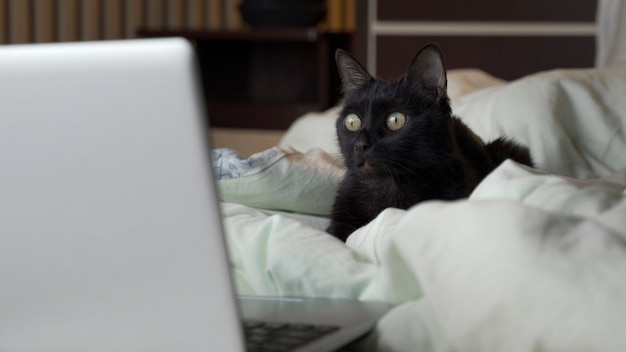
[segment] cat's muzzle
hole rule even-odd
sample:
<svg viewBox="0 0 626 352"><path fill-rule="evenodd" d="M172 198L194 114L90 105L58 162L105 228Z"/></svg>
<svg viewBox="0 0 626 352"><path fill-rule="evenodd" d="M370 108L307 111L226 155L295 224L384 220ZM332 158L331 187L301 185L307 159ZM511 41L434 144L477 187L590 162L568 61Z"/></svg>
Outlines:
<svg viewBox="0 0 626 352"><path fill-rule="evenodd" d="M390 176L380 164L369 161L365 158L360 158L360 161L356 163L356 169L359 175L365 178L376 179L384 178Z"/></svg>

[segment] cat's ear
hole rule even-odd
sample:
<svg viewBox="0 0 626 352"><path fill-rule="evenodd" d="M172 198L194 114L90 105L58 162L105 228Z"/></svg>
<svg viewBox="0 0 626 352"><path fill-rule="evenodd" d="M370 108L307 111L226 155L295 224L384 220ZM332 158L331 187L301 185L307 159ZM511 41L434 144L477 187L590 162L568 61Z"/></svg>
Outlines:
<svg viewBox="0 0 626 352"><path fill-rule="evenodd" d="M429 44L421 49L414 58L404 78L407 83L417 85L436 94L437 102L446 95L447 85L446 71L442 53L438 46L434 44Z"/></svg>
<svg viewBox="0 0 626 352"><path fill-rule="evenodd" d="M345 93L361 88L371 82L373 78L361 64L349 54L345 51L341 49L337 49L335 53L335 59L344 92Z"/></svg>

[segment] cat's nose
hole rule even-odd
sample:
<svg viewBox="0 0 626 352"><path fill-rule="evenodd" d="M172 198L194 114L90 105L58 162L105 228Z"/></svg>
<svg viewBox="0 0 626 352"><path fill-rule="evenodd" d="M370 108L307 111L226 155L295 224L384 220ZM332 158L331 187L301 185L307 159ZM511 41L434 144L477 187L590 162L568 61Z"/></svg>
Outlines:
<svg viewBox="0 0 626 352"><path fill-rule="evenodd" d="M354 143L353 148L354 148L354 152L359 153L363 153L367 149L370 147L370 140L365 130L361 130Z"/></svg>
<svg viewBox="0 0 626 352"><path fill-rule="evenodd" d="M361 153L368 149L370 145L368 141L364 140L357 140L354 145L354 148L356 152L360 152Z"/></svg>

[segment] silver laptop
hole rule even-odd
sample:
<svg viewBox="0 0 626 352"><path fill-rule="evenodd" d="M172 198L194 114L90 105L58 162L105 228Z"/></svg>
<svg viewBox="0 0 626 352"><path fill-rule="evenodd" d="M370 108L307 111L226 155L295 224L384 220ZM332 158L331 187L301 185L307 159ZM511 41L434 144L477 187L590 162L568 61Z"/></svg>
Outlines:
<svg viewBox="0 0 626 352"><path fill-rule="evenodd" d="M184 39L151 39L103 42L4 46L0 51L0 351L241 351L246 349L242 316L256 323L269 319L272 328L291 322L294 309L300 327L309 329L309 324L329 326L326 336L301 346L299 350L333 350L369 331L389 306L348 301L236 297L231 281L208 145L203 104L193 48Z"/></svg>

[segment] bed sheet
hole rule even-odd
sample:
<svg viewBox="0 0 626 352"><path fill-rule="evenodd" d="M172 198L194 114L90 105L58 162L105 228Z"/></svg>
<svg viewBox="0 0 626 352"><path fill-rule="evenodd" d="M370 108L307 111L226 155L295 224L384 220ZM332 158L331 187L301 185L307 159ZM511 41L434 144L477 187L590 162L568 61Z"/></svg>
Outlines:
<svg viewBox="0 0 626 352"><path fill-rule="evenodd" d="M507 160L481 183L469 198L451 202L435 201L423 202L407 210L387 209L369 224L353 233L345 244L324 232L334 193L343 172L333 150L313 149L307 152L284 147L272 149L272 157L253 164L244 177L227 177L218 181L221 190L226 233L237 290L244 294L340 297L388 301L397 305L357 347L361 350L430 351L622 351L626 346L626 99L626 66L607 69L555 71L534 75L509 83L498 82L454 97L454 108L485 140L503 133L529 144L539 167L532 169ZM288 184L292 179L305 180L301 197L298 184ZM231 163L216 164L217 170L231 167ZM273 190L257 196L263 187ZM217 150L216 160L227 151Z"/></svg>

